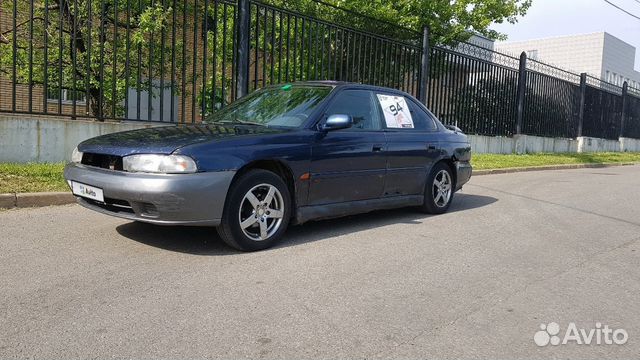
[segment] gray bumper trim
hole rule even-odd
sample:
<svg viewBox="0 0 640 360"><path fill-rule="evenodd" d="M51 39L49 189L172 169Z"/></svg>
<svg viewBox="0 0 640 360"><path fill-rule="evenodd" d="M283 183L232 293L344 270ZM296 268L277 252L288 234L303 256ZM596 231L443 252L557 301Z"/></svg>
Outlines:
<svg viewBox="0 0 640 360"><path fill-rule="evenodd" d="M82 198L78 198L78 203L90 209L106 214L126 219L162 225L179 225L216 226L220 223L227 193L236 171L228 171L173 175L130 173L96 168L73 163L65 167L64 175L65 179L98 187L103 190L106 205ZM148 212L149 205L153 205L156 211ZM122 206L123 201L127 202L131 207Z"/></svg>

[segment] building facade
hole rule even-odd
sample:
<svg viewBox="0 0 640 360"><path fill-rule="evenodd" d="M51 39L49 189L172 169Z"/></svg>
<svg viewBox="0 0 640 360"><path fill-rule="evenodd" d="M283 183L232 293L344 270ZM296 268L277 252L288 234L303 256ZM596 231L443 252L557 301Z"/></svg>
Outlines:
<svg viewBox="0 0 640 360"><path fill-rule="evenodd" d="M519 54L523 51L527 53L528 58L552 64L565 69L578 73L584 72L608 82L620 86L626 81L631 87L640 88L640 72L634 69L636 50L633 46L605 32L589 34L564 36L532 40L512 42L504 42L496 44L496 50L513 54Z"/></svg>

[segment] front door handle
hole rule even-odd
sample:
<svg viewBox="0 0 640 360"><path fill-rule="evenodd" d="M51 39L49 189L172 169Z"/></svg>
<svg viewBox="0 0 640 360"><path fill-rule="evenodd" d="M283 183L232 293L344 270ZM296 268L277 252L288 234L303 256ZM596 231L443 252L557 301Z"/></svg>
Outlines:
<svg viewBox="0 0 640 360"><path fill-rule="evenodd" d="M428 144L427 146L428 150L436 150L436 145L432 144Z"/></svg>
<svg viewBox="0 0 640 360"><path fill-rule="evenodd" d="M384 147L383 145L373 145L372 151L375 152L382 152Z"/></svg>

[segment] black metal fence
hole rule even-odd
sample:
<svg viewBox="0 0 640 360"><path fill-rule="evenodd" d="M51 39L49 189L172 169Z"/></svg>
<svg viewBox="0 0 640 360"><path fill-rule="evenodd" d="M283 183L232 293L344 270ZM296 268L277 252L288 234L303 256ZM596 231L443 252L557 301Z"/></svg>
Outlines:
<svg viewBox="0 0 640 360"><path fill-rule="evenodd" d="M463 43L455 47L432 47L430 52L429 75L426 104L443 122L455 125L470 133L499 136L508 136L514 134L516 130L518 71L519 60L496 52L469 44Z"/></svg>
<svg viewBox="0 0 640 360"><path fill-rule="evenodd" d="M249 92L267 85L305 80L339 80L379 85L401 89L419 98L445 123L456 125L471 134L506 136L517 134L572 138L582 135L616 140L620 136L640 138L640 90L606 83L585 74L578 75L522 56L518 58L467 43L450 46L428 46L428 33L418 32L364 16L320 1L310 2L301 13L283 8L277 0L268 3L252 0L4 0L0 4L0 112L51 115L60 117L193 123Z"/></svg>
<svg viewBox="0 0 640 360"><path fill-rule="evenodd" d="M519 58L469 44L463 43L453 47L432 47L429 71L427 105L443 122L455 125L470 134L498 136L511 136L518 133L538 136L570 138L585 136L612 139L623 137L640 138L640 90L607 83L586 74L577 74L528 58L524 54ZM626 112L622 112L624 101Z"/></svg>
<svg viewBox="0 0 640 360"><path fill-rule="evenodd" d="M640 90L634 90L636 94L635 96L629 96L626 98L624 124L624 132L625 136L631 138L640 139Z"/></svg>
<svg viewBox="0 0 640 360"><path fill-rule="evenodd" d="M368 32L356 30L259 2L250 2L251 21L249 30L251 90L278 83L311 80L337 80L373 84L397 88L416 95L420 66L421 46L400 40L395 40Z"/></svg>

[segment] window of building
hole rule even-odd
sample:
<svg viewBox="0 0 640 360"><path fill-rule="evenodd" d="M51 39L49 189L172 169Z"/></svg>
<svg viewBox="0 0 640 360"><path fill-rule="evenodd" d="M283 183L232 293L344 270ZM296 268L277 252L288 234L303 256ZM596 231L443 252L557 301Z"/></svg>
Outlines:
<svg viewBox="0 0 640 360"><path fill-rule="evenodd" d="M82 91L69 89L49 88L47 91L47 100L49 101L56 102L60 100L63 102L73 102L74 100L78 103L82 103L86 102L86 94Z"/></svg>
<svg viewBox="0 0 640 360"><path fill-rule="evenodd" d="M536 49L532 50L529 50L526 52L527 56L527 58L535 60L538 60L538 50Z"/></svg>

